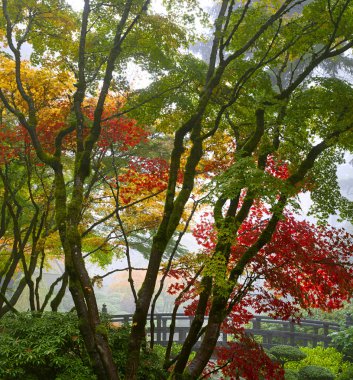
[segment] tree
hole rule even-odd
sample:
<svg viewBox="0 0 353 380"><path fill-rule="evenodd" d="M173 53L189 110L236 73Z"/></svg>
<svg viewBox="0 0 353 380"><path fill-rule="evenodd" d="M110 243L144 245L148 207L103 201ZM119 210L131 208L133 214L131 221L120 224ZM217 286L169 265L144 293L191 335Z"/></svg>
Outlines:
<svg viewBox="0 0 353 380"><path fill-rule="evenodd" d="M302 0L265 1L261 2L222 0L214 23L211 53L207 64L182 50L195 38L190 23L197 7L197 1L184 1L184 11L180 1L166 1L170 17L157 14L149 9L150 1L100 2L85 0L83 11L76 15L63 1L25 2L3 0L0 26L13 63L10 74L0 73L0 97L7 114L12 114L28 132L37 156L54 174L56 223L64 253L70 289L80 321L80 329L96 373L100 379L118 379L105 334L101 326L93 288L84 264L80 231L85 192L92 172L95 150L105 125L106 102L109 91L124 94L124 66L134 61L150 74L153 83L144 90L132 92L123 107L111 120L128 113L142 124L153 124L161 133L174 135L169 157L168 182L163 202L163 215L151 240L149 263L143 285L135 297L136 306L130 339L126 375L130 380L136 378L141 346L145 338L145 325L162 259L170 241L174 236L192 196L197 197L204 184L208 182L217 236L210 264L203 273L193 322L170 378L198 378L209 361L228 310L228 302L243 273L270 243L286 207L303 189L310 189L315 203L314 212L323 218L334 210L340 210L342 217L352 218L352 204L340 196L334 170L344 149L351 149L352 123L349 110L353 99L351 86L339 79L313 77L312 73L324 61L342 55L352 47L352 1ZM48 67L53 77L72 71L76 81L74 90L68 83L59 96L43 86L46 102L38 102L30 84L26 82L26 64L21 61L21 48L26 41L33 47L32 63ZM232 248L255 205L260 203L269 203L268 217L249 246L240 254L229 273ZM67 117L49 148L39 138L39 113L47 114L52 101L70 98ZM208 178L203 178L204 160L209 162L220 152L224 152L225 162ZM288 175L284 178L275 177L266 169L269 157L288 166ZM64 139L71 134L73 143L69 163L65 162ZM204 333L201 347L192 361L188 361L193 346L200 333ZM84 112L87 101L95 92L96 99L91 106L91 118ZM70 192L65 179L67 166L71 177ZM209 307L208 325L201 331L205 314ZM184 29L176 25L180 18L187 22Z"/></svg>
<svg viewBox="0 0 353 380"><path fill-rule="evenodd" d="M90 177L81 199L80 224L80 240L82 249L86 251L91 244L93 252L88 252L85 256L93 257L95 253L103 251L104 255L96 256L102 265L107 264L112 257L112 251L107 255L108 242L115 233L115 241L120 237L116 235L117 230L121 231L120 239L127 233L123 226L123 219L119 215L120 210L126 210L161 193L165 187L163 180L165 164L162 158L157 159L140 156L133 152L133 148L141 142L146 143L149 132L137 126L133 120L122 117L110 118L111 114L117 111L118 98L108 98L106 102L106 109L102 115L106 119L103 123L104 127L93 153L91 162L94 172ZM34 184L31 178L30 166L34 151L29 145L28 129L23 131L23 125L18 126L10 115L4 115L3 133L5 145L2 152L7 174L2 176L5 191L3 202L10 209L7 193L12 195L8 170L8 158L12 157L16 165L20 165L18 158L23 154L28 161L22 177L36 212L27 230L17 227L14 234L15 240L21 246L21 255L12 248L12 265L5 263L6 280L1 284L4 294L17 269L20 255L25 275L12 298L8 301L3 293L2 301L6 303L4 312L13 307L27 283L30 290L31 309L43 311L54 290L52 285L41 306L39 302L38 287L41 275L37 279L35 288L32 279L38 258L37 239L42 239L40 246L42 257L40 272L42 272L44 260L45 242L48 232L43 233L44 224L40 223L38 231L33 230L37 225L38 214L43 210L45 219L48 215L36 202L31 188ZM28 90L35 94L34 98L38 106L36 130L37 143L51 155L62 129L66 129L66 136L62 135L60 154L65 167L65 175L73 175L72 158L70 157L74 144L71 127L66 122L71 107L61 98L65 93L60 93L61 88L53 79L53 73L45 70L29 68L25 65L25 77L24 82ZM17 98L16 83L7 77L3 88L18 109L26 108L21 98ZM106 237L95 235L94 229L111 219L115 215L119 221L115 228L111 229ZM56 297L50 305L56 311L66 289L68 272L61 277L62 285ZM30 271L27 271L24 253L27 240L31 235L37 241L31 241ZM92 220L92 215L87 215L87 211L97 213L101 212L98 203L109 210L100 220ZM91 99L84 106L85 118L92 119L92 104L95 100ZM7 58L3 58L6 69L4 73L5 78L14 68L14 63ZM72 193L73 189L71 182L66 180L61 172L65 192ZM13 225L17 226L20 220L21 205L18 205L18 212L13 214ZM95 196L102 197L102 191L112 193L104 197L106 201L97 203ZM15 145L19 135L24 137L24 149ZM62 83L66 74L62 73L59 78L66 91L70 89L70 83ZM53 200L57 201L56 192L52 198L51 194L48 198L48 207L52 208ZM60 232L57 222L49 233ZM140 228L148 228L148 222L140 220ZM119 166L126 165L123 173L119 174ZM6 207L3 207L3 220L6 220ZM25 239L16 238L21 233L25 235ZM45 165L42 169L48 174L48 169ZM39 180L39 187L44 183ZM105 189L100 188L103 182ZM119 165L115 163L119 159ZM57 203L55 209L57 215ZM128 247L126 247L128 259ZM57 285L57 280L53 285Z"/></svg>
<svg viewBox="0 0 353 380"><path fill-rule="evenodd" d="M47 169L36 160L31 153L29 139L20 128L13 127L2 134L2 159L0 164L1 194L0 198L2 202L1 214L2 226L0 235L2 239L0 260L1 264L1 289L0 312L1 316L9 310L15 311L14 306L26 287L28 287L30 309L33 311L42 309L40 302L39 287L45 261L45 242L52 232L54 215L53 211L52 184L51 176ZM39 265L39 274L34 282L34 272Z"/></svg>
<svg viewBox="0 0 353 380"><path fill-rule="evenodd" d="M276 368L271 361L267 362L259 345L245 334L244 326L253 318L254 314L269 314L275 318L300 320L303 311L313 307L331 311L342 307L342 303L351 298L353 274L351 266L351 251L353 236L343 230L321 226L315 226L305 221L299 221L290 214L286 214L278 224L270 242L252 258L237 284L231 286L232 292L228 297L226 316L221 325L220 330L234 335L236 339L218 350L218 359L219 367L226 376L237 373L248 379L258 379L263 370L267 371L265 378L276 378L272 373ZM180 262L180 268L175 264L171 276L175 277L175 281L169 288L170 292L183 295L182 302L189 301L185 309L187 315L194 315L198 306L197 295L202 289L200 280L195 280L195 275L201 266L204 276L211 272L217 285L225 292L231 285L224 279L223 262L215 259L215 249L218 237L209 215L206 215L193 232L204 249L193 260L193 265L185 266L184 262ZM271 215L267 209L257 204L239 229L236 242L232 245L230 256L226 270L226 279L230 277L240 258L257 240L266 227L267 221L263 215ZM256 357L259 361L252 361L250 366L246 366L246 356ZM206 314L211 313L212 297L207 304ZM166 356L166 366L170 367L170 358Z"/></svg>
<svg viewBox="0 0 353 380"><path fill-rule="evenodd" d="M53 183L51 174L47 167L39 162L31 146L29 137L22 127L15 124L10 126L14 120L7 119L2 131L2 145L0 166L2 211L1 218L2 222L1 233L2 242L1 291L0 316L14 308L24 290L28 286L30 310L43 312L53 294L56 285L62 284L55 298L50 303L52 310L56 311L64 296L67 285L67 273L60 276L49 288L48 292L41 303L40 288L44 267L50 265L50 259L60 258L61 250L53 213ZM113 251L119 256L123 243L111 244L122 238L122 234L127 233L131 230L137 231L143 228L151 228L151 218L157 219L154 211L146 218L140 218L139 222L130 223L129 214L133 213L132 208L140 208L152 197L156 197L165 186L163 180L165 161L141 156L136 145L148 145L149 133L137 126L133 120L125 118L108 122L96 148L93 163L96 173L91 178L85 194L83 216L81 228L85 228L82 234L82 243L86 258L103 266L109 264L114 256ZM57 129L61 127L60 116L64 118L69 108L61 101L55 109L51 103L51 115L49 119L40 118L39 129L39 137L49 150L52 146ZM115 226L106 224L124 209L125 213L119 222L124 228L115 222ZM64 153L67 156L72 148L71 136L67 138ZM119 159L119 166L132 166L123 174L118 175L119 169L115 162ZM116 112L115 104L118 100L110 99L109 112ZM97 215L103 214L103 220L97 220ZM102 233L102 228L110 230L108 234ZM34 273L38 266L39 276ZM99 234L94 230L100 228ZM68 190L71 185L67 183ZM92 211L96 217L91 216ZM88 216L86 210L90 211Z"/></svg>

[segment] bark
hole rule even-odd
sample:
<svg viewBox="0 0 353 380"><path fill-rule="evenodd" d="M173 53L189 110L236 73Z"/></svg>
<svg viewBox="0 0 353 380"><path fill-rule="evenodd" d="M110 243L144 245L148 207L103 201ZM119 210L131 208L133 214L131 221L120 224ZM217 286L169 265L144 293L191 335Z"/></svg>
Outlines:
<svg viewBox="0 0 353 380"><path fill-rule="evenodd" d="M68 284L68 276L66 272L60 277L62 279L62 283L60 288L58 292L51 302L50 304L52 311L57 311L59 306L61 303L66 291ZM49 298L50 296L48 292Z"/></svg>
<svg viewBox="0 0 353 380"><path fill-rule="evenodd" d="M168 344L166 350L164 362L163 366L166 370L170 368L170 366L179 358L177 357L170 362L170 357L172 348L175 329L176 323L176 317L179 306L179 303L182 298L186 292L188 292L195 282L201 273L204 267L205 266L201 266L187 286L181 291L176 299L171 318L171 322L169 330L169 337Z"/></svg>
<svg viewBox="0 0 353 380"><path fill-rule="evenodd" d="M87 351L92 363L93 368L99 380L117 380L118 376L116 368L113 362L111 351L108 342L107 334L104 327L101 323L93 287L82 256L81 243L81 236L78 228L81 218L81 212L83 200L83 182L78 174L82 162L79 155L75 162L75 172L74 187L71 199L66 211L67 201L65 183L61 166L55 171L55 184L56 220L61 240L65 255L65 265L67 274L69 278L69 289L73 298L76 310L79 320L79 328L84 340Z"/></svg>
<svg viewBox="0 0 353 380"><path fill-rule="evenodd" d="M136 305L136 309L133 318L133 320L129 342L129 356L127 366L128 371L126 377L128 379L135 379L139 362L140 348L145 336L145 326L149 307L152 297L156 280L158 275L161 257L167 244L165 240L160 242L159 243L155 237L154 242L155 251L152 252L146 275L145 280L138 294L138 299Z"/></svg>
<svg viewBox="0 0 353 380"><path fill-rule="evenodd" d="M190 327L187 337L183 345L177 361L173 371L174 377L177 380L183 372L188 360L193 347L199 337L199 333L203 325L205 315L208 303L209 298L211 294L212 286L212 278L208 277L204 277L201 282L203 290L200 295L200 297L196 311L195 316Z"/></svg>
<svg viewBox="0 0 353 380"><path fill-rule="evenodd" d="M129 343L129 357L127 365L127 378L135 380L139 361L140 348L145 335L145 327L148 312L151 302L157 278L162 257L167 245L179 222L183 210L192 190L195 176L195 169L202 155L202 148L200 139L195 141L189 158L186 167L183 187L175 201L173 203L176 179L179 167L180 158L182 153L183 136L182 133L176 141L173 153L174 157L169 181L173 183L171 187L167 192L167 198L164 216L159 229L153 240L152 246L151 255L144 282L138 294L135 312L133 318L133 323Z"/></svg>

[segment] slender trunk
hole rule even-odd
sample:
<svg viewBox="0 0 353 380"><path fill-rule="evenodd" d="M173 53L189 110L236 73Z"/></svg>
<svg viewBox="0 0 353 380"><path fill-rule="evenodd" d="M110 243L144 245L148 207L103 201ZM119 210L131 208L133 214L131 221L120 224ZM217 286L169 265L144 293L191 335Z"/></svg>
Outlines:
<svg viewBox="0 0 353 380"><path fill-rule="evenodd" d="M9 302L12 306L16 306L15 305L25 289L26 285L30 288L30 307L32 311L36 311L34 300L34 284L32 278L36 265L37 260L36 256L32 256L30 260L30 266L25 270L25 275L20 281L16 289L9 300ZM18 251L17 242L13 248L12 256L13 260L2 282L0 291L4 294L6 294L6 291L10 283L13 279L17 267L21 259L21 255ZM8 305L3 306L3 302L4 301L0 300L0 317L10 310Z"/></svg>
<svg viewBox="0 0 353 380"><path fill-rule="evenodd" d="M130 380L136 379L137 369L139 364L140 348L145 335L145 326L147 319L148 312L152 299L162 257L168 243L175 231L179 223L183 211L192 191L196 174L196 167L202 156L202 141L196 136L201 127L201 113L195 116L176 133L170 168L168 188L166 198L163 219L157 233L153 239L150 258L144 282L138 294L129 343L129 356L127 364L127 378ZM183 141L185 135L190 125L195 125L190 122L194 122L197 126L197 130L192 137L193 143L185 168L182 188L174 201L178 173L180 165L180 160L184 150Z"/></svg>
<svg viewBox="0 0 353 380"><path fill-rule="evenodd" d="M25 278L22 278L19 283L16 289L9 300L8 301L11 306L14 307L24 290L27 284ZM12 309L6 304L0 308L0 318L4 315L9 311ZM0 305L2 305L4 300L0 298ZM3 293L6 297L6 295L1 289L0 292Z"/></svg>
<svg viewBox="0 0 353 380"><path fill-rule="evenodd" d="M204 277L201 282L201 286L203 290L200 295L200 297L196 311L195 316L190 327L187 337L183 345L177 361L173 372L176 379L182 374L187 364L191 352L193 347L197 341L201 329L203 325L209 298L211 293L212 285L212 278L208 277Z"/></svg>
<svg viewBox="0 0 353 380"><path fill-rule="evenodd" d="M70 203L66 209L67 200L65 183L63 175L62 166L59 164L55 174L55 199L56 221L65 255L65 267L69 280L69 289L71 293L79 320L79 328L83 338L93 369L97 376L98 380L117 380L119 379L108 342L107 332L101 323L93 287L82 256L81 241L81 236L79 232L79 225L81 217L83 182L76 176L74 182L74 187ZM75 164L75 172L77 173L77 160Z"/></svg>
<svg viewBox="0 0 353 380"><path fill-rule="evenodd" d="M82 256L80 235L78 231L78 225L71 225L68 229L67 243L69 247L69 251L66 255L66 267L69 277L69 288L74 300L80 323L79 324L80 330L83 336L88 351L93 363L94 368L99 380L118 380L117 370L114 363L108 341L107 333L104 327L101 323L93 287Z"/></svg>
<svg viewBox="0 0 353 380"><path fill-rule="evenodd" d="M36 310L39 311L41 310L40 294L39 293L40 282L42 281L44 264L45 254L44 250L41 250L41 259L39 273L38 277L36 279L35 284L35 288L36 306Z"/></svg>
<svg viewBox="0 0 353 380"><path fill-rule="evenodd" d="M62 280L62 283L60 288L58 292L51 302L50 304L52 311L56 312L57 311L59 306L61 303L66 291L68 284L68 276L66 272L61 276ZM42 308L44 306L45 306L43 302ZM52 295L54 288L51 292Z"/></svg>
<svg viewBox="0 0 353 380"><path fill-rule="evenodd" d="M159 270L161 258L167 243L166 241L159 242L155 237L153 244L151 256L149 263L145 280L138 294L138 299L136 305L136 309L134 314L129 343L129 357L127 367L126 379L135 379L136 377L139 360L140 350L141 345L145 337L145 326L147 319L148 312Z"/></svg>
<svg viewBox="0 0 353 380"><path fill-rule="evenodd" d="M177 359L177 356L171 363L170 361L170 357L174 338L174 334L176 322L176 315L179 307L179 303L180 301L183 297L186 292L188 292L195 282L201 273L204 267L205 266L201 266L192 279L188 284L179 294L175 301L175 303L171 319L171 324L169 330L169 339L165 355L164 363L163 367L167 370Z"/></svg>
<svg viewBox="0 0 353 380"><path fill-rule="evenodd" d="M197 379L201 375L203 370L211 358L213 352L217 344L218 339L220 332L220 328L223 321L226 315L227 303L228 297L224 297L216 296L213 301L209 316L209 318L204 337L201 344L200 348L197 352L195 357L187 368L186 373L190 379Z"/></svg>

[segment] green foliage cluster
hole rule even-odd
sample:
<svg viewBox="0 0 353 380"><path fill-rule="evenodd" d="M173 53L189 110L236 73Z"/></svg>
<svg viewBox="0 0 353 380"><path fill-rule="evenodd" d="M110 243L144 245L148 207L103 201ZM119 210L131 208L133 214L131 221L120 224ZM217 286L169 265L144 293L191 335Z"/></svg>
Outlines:
<svg viewBox="0 0 353 380"><path fill-rule="evenodd" d="M302 347L298 348L285 345L279 345L271 348L268 352L270 357L279 362L285 367L285 380L329 380L333 379L340 380L349 380L353 379L353 365L351 365L347 362L345 362L343 354L333 347L325 348L320 346L312 348L306 347ZM340 339L344 339L344 335L342 331Z"/></svg>
<svg viewBox="0 0 353 380"><path fill-rule="evenodd" d="M78 328L78 319L74 313L55 313L49 312L41 315L26 312L18 314L6 314L0 321L0 380L7 380L15 379L38 380L93 380L97 378L93 373ZM105 320L102 326L108 333L114 360L123 380L128 350L128 341L130 330L130 326L122 326L118 328L111 327L109 321ZM149 380L166 379L166 374L162 367L165 349L157 345L154 350L144 350L141 357L141 363L138 374L139 379Z"/></svg>
<svg viewBox="0 0 353 380"><path fill-rule="evenodd" d="M294 369L299 371L302 368L309 366L317 366L321 367L326 368L336 375L337 374L348 366L343 359L343 355L336 349L332 347L324 348L319 346L314 348L304 347L299 348L304 355L305 353L305 358L299 362L290 362L286 363L286 368Z"/></svg>
<svg viewBox="0 0 353 380"><path fill-rule="evenodd" d="M299 380L298 376L298 372L294 370L290 369L286 369L285 371L285 375L284 379L287 380Z"/></svg>
<svg viewBox="0 0 353 380"><path fill-rule="evenodd" d="M164 347L156 346L154 350L146 349L142 351L140 360L142 360L138 370L138 379L161 380L166 378L166 374L163 368ZM118 328L109 329L109 339L113 353L114 362L116 363L120 375L124 379L126 363L128 355L128 345L130 330L130 326L124 325Z"/></svg>
<svg viewBox="0 0 353 380"><path fill-rule="evenodd" d="M311 365L313 366L308 366L304 367L299 370L299 378L303 380L334 380L335 376L331 371L323 367L317 366Z"/></svg>
<svg viewBox="0 0 353 380"><path fill-rule="evenodd" d="M349 380L353 379L353 365L351 365L346 368L337 376L337 380Z"/></svg>
<svg viewBox="0 0 353 380"><path fill-rule="evenodd" d="M344 359L353 362L353 326L352 326L337 332L331 333L332 341L332 342L343 355Z"/></svg>
<svg viewBox="0 0 353 380"><path fill-rule="evenodd" d="M0 378L6 380L23 378L28 379L85 380L96 379L89 366L87 355L84 350L77 326L78 324L77 317L71 313L64 314L58 313L46 313L42 315L27 313L21 313L17 315L9 314L0 319Z"/></svg>
<svg viewBox="0 0 353 380"><path fill-rule="evenodd" d="M273 347L272 347L269 352L274 356L275 356L277 360L283 364L289 361L294 362L300 361L306 358L307 355L302 351L299 348L286 345L278 345Z"/></svg>

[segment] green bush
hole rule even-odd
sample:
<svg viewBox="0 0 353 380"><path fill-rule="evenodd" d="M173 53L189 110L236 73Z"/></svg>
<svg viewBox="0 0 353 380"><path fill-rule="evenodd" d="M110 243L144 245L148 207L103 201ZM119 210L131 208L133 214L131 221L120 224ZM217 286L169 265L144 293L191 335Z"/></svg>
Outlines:
<svg viewBox="0 0 353 380"><path fill-rule="evenodd" d="M29 380L93 380L97 377L93 374L78 328L78 320L76 315L72 313L52 313L48 312L41 315L29 313L7 314L0 321L0 380L7 380L20 379ZM100 327L108 332L114 359L123 380L127 357L130 326L123 326L119 328L112 328L106 319ZM162 367L165 349L156 345L153 351L146 349L141 354L138 378L142 380L157 380L166 378L166 374Z"/></svg>
<svg viewBox="0 0 353 380"><path fill-rule="evenodd" d="M339 380L352 380L353 378L353 366L351 365L347 367L343 370L343 372L338 375L336 379Z"/></svg>
<svg viewBox="0 0 353 380"><path fill-rule="evenodd" d="M334 348L333 347L325 348L319 346L314 348L304 347L299 348L306 356L306 358L299 362L289 362L285 364L285 368L288 368L296 370L308 366L315 366L324 367L330 370L332 373L337 374L341 371L345 369L348 365L343 360L343 355Z"/></svg>
<svg viewBox="0 0 353 380"><path fill-rule="evenodd" d="M298 373L298 372L291 369L287 369L286 368L285 373L284 379L287 380L299 380Z"/></svg>
<svg viewBox="0 0 353 380"><path fill-rule="evenodd" d="M167 374L163 369L163 362L165 350L163 347L156 345L154 350L146 349L141 352L140 363L138 374L138 378L142 380L154 380L165 379ZM114 360L118 368L119 374L124 378L125 372L125 368L127 360L128 345L130 330L130 326L124 325L118 328L109 329L109 339L111 346Z"/></svg>
<svg viewBox="0 0 353 380"><path fill-rule="evenodd" d="M53 379L64 380L88 380L96 379L88 365L88 360L84 350L77 326L77 317L71 313L64 314L60 313L46 313L41 317L35 314L27 313L5 315L0 321L0 378L4 380L21 378L28 379L49 380Z"/></svg>
<svg viewBox="0 0 353 380"><path fill-rule="evenodd" d="M277 360L283 364L289 361L298 361L303 360L306 356L306 354L302 352L299 348L286 345L276 345L278 346L273 346L269 351L269 353L276 357Z"/></svg>
<svg viewBox="0 0 353 380"><path fill-rule="evenodd" d="M274 362L278 362L278 360L275 355L271 354L268 350L265 350L266 354L269 358L270 360Z"/></svg>
<svg viewBox="0 0 353 380"><path fill-rule="evenodd" d="M353 362L353 326L352 326L343 330L336 332L331 333L330 335L332 339L332 342L343 355L345 360L347 360L351 362Z"/></svg>
<svg viewBox="0 0 353 380"><path fill-rule="evenodd" d="M331 371L326 368L318 366L308 366L301 368L299 371L299 379L302 380L334 380L335 376Z"/></svg>

